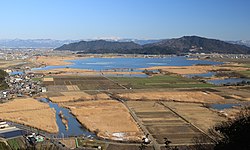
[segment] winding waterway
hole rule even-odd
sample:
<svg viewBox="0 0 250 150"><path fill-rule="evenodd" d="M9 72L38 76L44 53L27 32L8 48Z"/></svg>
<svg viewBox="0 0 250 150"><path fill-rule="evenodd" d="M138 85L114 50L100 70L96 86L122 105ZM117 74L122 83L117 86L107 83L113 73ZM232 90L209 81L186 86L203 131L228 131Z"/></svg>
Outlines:
<svg viewBox="0 0 250 150"><path fill-rule="evenodd" d="M58 104L52 102L45 98L43 98L39 101L46 103L52 108L56 111L56 122L58 126L59 130L59 132L57 136L60 137L78 136L82 136L83 135L89 137L96 137L96 135L95 134L90 132L80 124L77 120L70 112L67 108L65 108L58 106ZM64 124L63 124L62 120L59 115L60 111L62 112L65 117L68 121L68 129L66 129Z"/></svg>

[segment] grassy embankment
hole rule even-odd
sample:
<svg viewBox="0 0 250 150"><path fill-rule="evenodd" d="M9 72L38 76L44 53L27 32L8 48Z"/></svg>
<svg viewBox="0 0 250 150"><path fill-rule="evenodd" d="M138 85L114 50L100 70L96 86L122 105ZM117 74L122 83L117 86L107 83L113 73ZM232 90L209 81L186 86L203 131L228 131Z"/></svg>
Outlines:
<svg viewBox="0 0 250 150"><path fill-rule="evenodd" d="M240 71L239 73L248 78L250 78L250 70L245 70L247 71Z"/></svg>
<svg viewBox="0 0 250 150"><path fill-rule="evenodd" d="M244 71L240 71L239 73L247 77L248 78L250 78L250 64L244 64L244 67L248 68L248 69Z"/></svg>
<svg viewBox="0 0 250 150"><path fill-rule="evenodd" d="M237 72L247 78L250 78L250 64L245 64L242 66L248 69L243 71L239 71Z"/></svg>
<svg viewBox="0 0 250 150"><path fill-rule="evenodd" d="M214 87L214 85L200 82L196 80L182 77L183 76L175 75L165 75L163 76L155 76L147 78L143 78L133 77L135 78L127 77L121 77L123 78L117 77L112 77L111 79L128 88L139 89L146 89L155 88L153 89L160 88L193 88L198 87L196 88L209 87Z"/></svg>

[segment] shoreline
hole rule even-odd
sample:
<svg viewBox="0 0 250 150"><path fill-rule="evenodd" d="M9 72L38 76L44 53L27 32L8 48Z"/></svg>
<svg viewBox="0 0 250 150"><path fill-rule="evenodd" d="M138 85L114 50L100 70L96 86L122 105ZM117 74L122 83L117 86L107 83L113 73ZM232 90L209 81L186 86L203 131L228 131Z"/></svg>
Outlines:
<svg viewBox="0 0 250 150"><path fill-rule="evenodd" d="M48 74L61 75L67 75L74 74L79 75L83 74L90 75L113 75L117 74L118 75L123 75L121 74L127 75L132 74L130 75L139 74L145 74L141 72L133 72L125 71L127 72L117 71L112 71L106 70L102 71L92 70L85 69L69 68L59 68L57 69L40 70L34 70L31 72L40 73Z"/></svg>
<svg viewBox="0 0 250 150"><path fill-rule="evenodd" d="M66 61L68 60L74 60L78 58L74 55L71 56L40 56L34 57L29 59L28 61L37 65L38 66L55 66L70 65L74 63L68 62Z"/></svg>

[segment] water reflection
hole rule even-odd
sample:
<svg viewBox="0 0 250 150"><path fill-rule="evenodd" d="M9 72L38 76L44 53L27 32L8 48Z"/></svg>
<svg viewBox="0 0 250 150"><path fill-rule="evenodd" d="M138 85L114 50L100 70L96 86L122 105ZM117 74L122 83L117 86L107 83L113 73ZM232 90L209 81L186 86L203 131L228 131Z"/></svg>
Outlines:
<svg viewBox="0 0 250 150"><path fill-rule="evenodd" d="M245 78L227 78L225 79L221 79L211 80L207 80L207 82L217 85L227 85L236 84L240 84L245 82L247 82L245 83L250 82L250 80Z"/></svg>
<svg viewBox="0 0 250 150"><path fill-rule="evenodd" d="M79 136L81 135L95 137L95 134L90 132L79 123L74 116L70 113L68 109L58 106L58 104L52 102L45 98L40 99L41 102L44 102L49 104L50 108L54 108L56 112L56 120L59 130L58 136L61 137L75 136ZM62 121L62 120L59 115L60 111L62 112L65 117L68 121L68 130L66 130L65 126Z"/></svg>

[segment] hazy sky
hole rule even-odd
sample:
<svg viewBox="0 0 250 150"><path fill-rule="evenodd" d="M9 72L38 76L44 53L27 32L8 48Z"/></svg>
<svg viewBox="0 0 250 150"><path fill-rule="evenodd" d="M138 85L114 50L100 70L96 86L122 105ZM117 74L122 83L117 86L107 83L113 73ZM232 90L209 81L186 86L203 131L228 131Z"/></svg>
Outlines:
<svg viewBox="0 0 250 150"><path fill-rule="evenodd" d="M195 35L226 40L250 40L250 0L0 0L0 39L20 38L27 39L41 38L62 39L83 39L109 37L133 38L148 39L155 39L179 37L185 35Z"/></svg>

